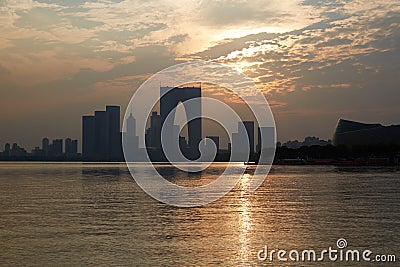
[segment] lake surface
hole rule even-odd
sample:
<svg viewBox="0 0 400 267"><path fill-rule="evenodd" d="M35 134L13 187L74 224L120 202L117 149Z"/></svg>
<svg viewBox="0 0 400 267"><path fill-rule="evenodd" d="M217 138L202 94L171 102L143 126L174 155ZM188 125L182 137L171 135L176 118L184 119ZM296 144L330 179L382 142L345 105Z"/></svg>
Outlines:
<svg viewBox="0 0 400 267"><path fill-rule="evenodd" d="M202 207L194 208L179 208L159 203L147 195L133 180L124 164L36 163L0 163L0 266L288 266L395 266L399 263L376 263L334 262L326 260L317 263L299 262L260 261L256 254L267 245L271 249L299 250L312 249L319 251L331 247L336 248L336 241L340 238L347 239L348 248L363 250L368 249L377 254L395 254L400 262L400 170L395 168L344 168L325 166L275 166L261 187L254 194L246 190L254 167L250 167L235 188L222 199ZM187 174L165 166L158 167L171 181L184 185L198 185L212 181L224 169L224 165L218 164L199 174Z"/></svg>

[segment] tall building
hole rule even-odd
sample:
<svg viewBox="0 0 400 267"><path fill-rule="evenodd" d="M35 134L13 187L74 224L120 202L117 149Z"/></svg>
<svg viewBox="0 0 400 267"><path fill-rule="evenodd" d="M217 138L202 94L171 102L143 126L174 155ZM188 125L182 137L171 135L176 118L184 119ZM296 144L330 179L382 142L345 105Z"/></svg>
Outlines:
<svg viewBox="0 0 400 267"><path fill-rule="evenodd" d="M49 154L49 139L47 138L43 138L42 141L42 149L45 156L48 156Z"/></svg>
<svg viewBox="0 0 400 267"><path fill-rule="evenodd" d="M136 120L131 112L130 115L126 121L126 132L128 136L136 136Z"/></svg>
<svg viewBox="0 0 400 267"><path fill-rule="evenodd" d="M177 107L180 102L184 105L187 118L196 118L188 122L188 153L186 156L193 159L197 158L200 154L199 153L198 146L202 138L202 124L201 117L202 113L201 100L201 87L196 87L160 87L160 116L161 120L160 124L163 127L167 127L167 131L171 133L173 132L173 119L166 124L165 123L168 115ZM187 101L192 99L190 108L187 105Z"/></svg>
<svg viewBox="0 0 400 267"><path fill-rule="evenodd" d="M72 152L70 153L74 155L78 154L78 140L72 140L70 151Z"/></svg>
<svg viewBox="0 0 400 267"><path fill-rule="evenodd" d="M157 149L161 149L161 116L155 111L153 111L150 118L150 127L146 130L146 134L145 139L147 149L148 148Z"/></svg>
<svg viewBox="0 0 400 267"><path fill-rule="evenodd" d="M61 156L63 153L63 139L55 139L54 141L53 139L52 146L52 151L54 156Z"/></svg>
<svg viewBox="0 0 400 267"><path fill-rule="evenodd" d="M238 133L232 133L232 143L231 148L232 156L232 160L237 161L248 161L250 156L251 158L254 153L254 122L250 121L242 121L238 123ZM247 139L248 143L243 141ZM246 156L247 152L249 155L249 157Z"/></svg>
<svg viewBox="0 0 400 267"><path fill-rule="evenodd" d="M126 132L123 133L123 139L125 158L127 161L131 162L140 160L138 155L139 149L139 139L137 135L136 134L136 120L133 116L131 112L130 115L127 119L126 122Z"/></svg>
<svg viewBox="0 0 400 267"><path fill-rule="evenodd" d="M70 138L66 138L64 142L65 148L65 153L68 154L70 153L71 146L72 140Z"/></svg>
<svg viewBox="0 0 400 267"><path fill-rule="evenodd" d="M3 154L3 155L7 157L11 155L10 154L11 147L9 143L7 143L5 144L5 148Z"/></svg>
<svg viewBox="0 0 400 267"><path fill-rule="evenodd" d="M258 142L257 146L256 151L258 155L258 162L261 164L268 164L268 165L273 163L276 146L275 128L273 127L258 127Z"/></svg>
<svg viewBox="0 0 400 267"><path fill-rule="evenodd" d="M107 152L112 158L116 158L120 156L121 154L121 144L120 121L120 107L118 106L106 106L106 117L107 137L106 135L107 143Z"/></svg>
<svg viewBox="0 0 400 267"><path fill-rule="evenodd" d="M73 156L77 154L77 150L78 142L77 140L71 140L70 138L66 138L68 139L65 139L65 154L68 156Z"/></svg>
<svg viewBox="0 0 400 267"><path fill-rule="evenodd" d="M20 146L17 145L17 143L14 143L11 148L10 151L9 155L12 157L23 157L27 155L27 153L25 149L20 147Z"/></svg>
<svg viewBox="0 0 400 267"><path fill-rule="evenodd" d="M83 116L82 121L82 156L84 160L86 160L91 159L95 157L95 145L96 147L95 140L95 117L93 116Z"/></svg>
<svg viewBox="0 0 400 267"><path fill-rule="evenodd" d="M95 116L83 116L82 121L82 148L83 158L87 160L122 160L122 134L120 131L120 106L106 106L106 111L95 111Z"/></svg>
<svg viewBox="0 0 400 267"><path fill-rule="evenodd" d="M243 121L243 124L247 133L247 136L249 141L250 153L254 153L255 136L254 129L254 122L252 121Z"/></svg>
<svg viewBox="0 0 400 267"><path fill-rule="evenodd" d="M106 159L109 145L108 140L109 132L107 126L107 115L106 111L95 111L95 137L94 135L95 143L95 153L97 158L100 159Z"/></svg>
<svg viewBox="0 0 400 267"><path fill-rule="evenodd" d="M161 148L161 127L162 123L160 115L157 114L157 112L152 112L152 114L150 120L150 147L155 148Z"/></svg>
<svg viewBox="0 0 400 267"><path fill-rule="evenodd" d="M275 148L276 144L275 143L276 138L275 137L275 128L273 127L258 127L258 143L256 147L256 152L259 153L260 153L261 149L268 149Z"/></svg>

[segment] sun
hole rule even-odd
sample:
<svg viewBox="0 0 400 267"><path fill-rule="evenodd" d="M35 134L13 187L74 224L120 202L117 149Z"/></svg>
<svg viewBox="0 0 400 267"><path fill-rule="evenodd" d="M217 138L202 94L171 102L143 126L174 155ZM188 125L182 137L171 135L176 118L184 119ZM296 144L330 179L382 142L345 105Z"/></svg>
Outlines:
<svg viewBox="0 0 400 267"><path fill-rule="evenodd" d="M252 64L254 63L251 63L247 61L238 61L240 62L236 62L234 65L235 70L239 72L240 73L244 73L247 69L254 65Z"/></svg>

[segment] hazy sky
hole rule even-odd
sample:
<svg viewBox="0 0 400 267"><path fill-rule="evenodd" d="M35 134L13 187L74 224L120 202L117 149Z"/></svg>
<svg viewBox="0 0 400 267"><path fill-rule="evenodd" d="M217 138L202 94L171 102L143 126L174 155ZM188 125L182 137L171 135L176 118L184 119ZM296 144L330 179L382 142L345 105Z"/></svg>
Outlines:
<svg viewBox="0 0 400 267"><path fill-rule="evenodd" d="M272 107L276 121L279 140L301 139L309 135L330 138L339 118L343 118L387 124L400 124L400 2L395 0L370 1L274 0L263 1L227 0L198 1L156 0L94 1L72 0L11 1L0 0L0 144L17 141L28 148L39 145L42 137L57 138L71 137L80 139L81 116L103 108L107 104L118 104L125 108L134 90L150 75L168 66L194 59L202 59L232 64L249 76L263 89Z"/></svg>

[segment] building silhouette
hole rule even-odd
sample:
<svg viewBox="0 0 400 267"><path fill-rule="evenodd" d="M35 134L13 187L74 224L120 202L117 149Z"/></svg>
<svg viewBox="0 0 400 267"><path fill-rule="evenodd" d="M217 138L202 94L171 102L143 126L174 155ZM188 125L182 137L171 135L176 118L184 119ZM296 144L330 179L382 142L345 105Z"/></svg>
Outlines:
<svg viewBox="0 0 400 267"><path fill-rule="evenodd" d="M319 146L325 146L333 144L331 140L323 140L317 137L309 137L311 136L304 138L304 141L295 140L293 141L288 141L280 145L288 148L295 149L302 147Z"/></svg>
<svg viewBox="0 0 400 267"><path fill-rule="evenodd" d="M52 156L56 156L57 157L62 155L63 153L63 139L55 139L50 146L52 152Z"/></svg>
<svg viewBox="0 0 400 267"><path fill-rule="evenodd" d="M146 130L146 134L145 139L147 148L156 149L161 149L161 119L160 114L159 116L157 112L152 112L152 114L150 118L150 127Z"/></svg>
<svg viewBox="0 0 400 267"><path fill-rule="evenodd" d="M384 126L380 124L368 124L341 119L340 119L337 125L334 135L333 140L333 144L337 146L341 145L348 146L358 146L381 145L400 145L400 125Z"/></svg>
<svg viewBox="0 0 400 267"><path fill-rule="evenodd" d="M136 120L131 112L130 114L126 121L126 130L122 135L123 139L124 151L125 159L129 162L139 161L143 160L139 158L139 138L136 134Z"/></svg>
<svg viewBox="0 0 400 267"><path fill-rule="evenodd" d="M239 121L238 124L238 133L232 133L232 143L230 147L230 151L235 151L232 156L232 160L237 161L247 161L253 159L254 155L254 121ZM247 140L247 143L242 140Z"/></svg>
<svg viewBox="0 0 400 267"><path fill-rule="evenodd" d="M95 116L82 116L82 155L84 160L102 160L100 161L109 160L114 161L123 159L122 152L122 145L121 147L122 139L120 129L120 106L106 106L106 111L95 111Z"/></svg>
<svg viewBox="0 0 400 267"><path fill-rule="evenodd" d="M107 116L106 111L95 111L95 133L94 137L95 143L95 154L99 159L103 159L105 160L107 158L108 146L109 143L107 139L108 135L107 120Z"/></svg>
<svg viewBox="0 0 400 267"><path fill-rule="evenodd" d="M249 143L250 153L253 154L255 150L254 149L255 140L253 139L255 138L254 131L254 122L252 121L243 121L243 124L247 133L247 135Z"/></svg>
<svg viewBox="0 0 400 267"><path fill-rule="evenodd" d="M17 143L13 143L13 144L10 150L9 151L9 156L12 157L25 157L27 154L26 150L23 148L19 146L18 145Z"/></svg>
<svg viewBox="0 0 400 267"><path fill-rule="evenodd" d="M187 150L184 151L187 158L194 159L198 158L200 154L198 148L199 144L202 139L202 124L201 117L202 113L201 100L201 87L191 87L160 87L160 124L170 136L166 138L173 138L174 128L175 109L181 102L185 108L186 117L187 117L189 121L187 125L188 127L188 137ZM156 142L156 147L160 147L161 143L161 135L156 137L159 141ZM167 121L167 117L171 113L171 120ZM191 100L189 105L187 101ZM191 121L190 118L196 118Z"/></svg>
<svg viewBox="0 0 400 267"><path fill-rule="evenodd" d="M10 155L11 147L9 143L6 143L5 146L3 154L5 157L9 157Z"/></svg>
<svg viewBox="0 0 400 267"><path fill-rule="evenodd" d="M256 148L256 153L260 153L261 149L269 149L273 148L273 150L276 146L275 141L275 128L273 127L259 127L258 126L257 131L258 140Z"/></svg>
<svg viewBox="0 0 400 267"><path fill-rule="evenodd" d="M43 138L42 141L42 148L44 156L48 156L49 154L49 139L47 138Z"/></svg>
<svg viewBox="0 0 400 267"><path fill-rule="evenodd" d="M106 136L106 148L107 154L108 152L111 157L111 158L116 159L121 157L121 143L120 118L120 106L106 106L106 129L107 127Z"/></svg>
<svg viewBox="0 0 400 267"><path fill-rule="evenodd" d="M78 150L78 142L77 140L73 140L70 138L66 138L65 141L65 155L68 156L72 156L77 154Z"/></svg>
<svg viewBox="0 0 400 267"><path fill-rule="evenodd" d="M277 145L275 140L275 128L273 127L258 127L257 136L258 134L258 142L256 148L256 153L258 158L257 161L258 162L262 164L272 164L274 159L275 149Z"/></svg>

